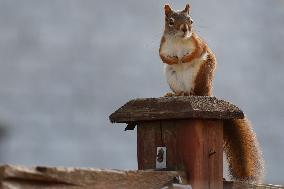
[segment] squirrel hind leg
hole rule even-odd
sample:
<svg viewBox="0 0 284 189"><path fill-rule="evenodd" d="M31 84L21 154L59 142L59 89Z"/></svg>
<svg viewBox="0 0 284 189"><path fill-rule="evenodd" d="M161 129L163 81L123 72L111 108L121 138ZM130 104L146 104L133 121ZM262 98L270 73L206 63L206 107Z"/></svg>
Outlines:
<svg viewBox="0 0 284 189"><path fill-rule="evenodd" d="M189 96L190 94L186 92L179 92L174 95L178 96Z"/></svg>

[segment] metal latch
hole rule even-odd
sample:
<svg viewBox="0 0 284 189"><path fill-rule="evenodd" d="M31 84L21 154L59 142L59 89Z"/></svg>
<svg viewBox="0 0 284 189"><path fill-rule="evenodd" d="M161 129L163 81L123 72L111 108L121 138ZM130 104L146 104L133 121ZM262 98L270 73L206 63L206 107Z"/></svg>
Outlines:
<svg viewBox="0 0 284 189"><path fill-rule="evenodd" d="M167 168L166 165L166 156L167 148L165 147L157 147L156 158L156 169L163 169Z"/></svg>

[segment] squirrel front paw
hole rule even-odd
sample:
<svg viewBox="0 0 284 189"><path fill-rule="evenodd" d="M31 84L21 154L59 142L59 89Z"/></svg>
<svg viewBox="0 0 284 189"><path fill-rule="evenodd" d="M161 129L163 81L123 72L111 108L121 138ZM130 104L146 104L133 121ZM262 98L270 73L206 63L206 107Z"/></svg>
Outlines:
<svg viewBox="0 0 284 189"><path fill-rule="evenodd" d="M193 53L188 53L184 55L181 59L181 63L187 63L192 61L195 57Z"/></svg>
<svg viewBox="0 0 284 189"><path fill-rule="evenodd" d="M171 97L175 96L175 94L170 92L167 93L163 96L166 97Z"/></svg>
<svg viewBox="0 0 284 189"><path fill-rule="evenodd" d="M177 64L179 63L179 60L177 56L162 55L160 55L161 58L163 62L170 65Z"/></svg>
<svg viewBox="0 0 284 189"><path fill-rule="evenodd" d="M166 59L167 57L167 62L166 63L170 65L177 64L179 63L179 61L177 57L175 56L167 56Z"/></svg>

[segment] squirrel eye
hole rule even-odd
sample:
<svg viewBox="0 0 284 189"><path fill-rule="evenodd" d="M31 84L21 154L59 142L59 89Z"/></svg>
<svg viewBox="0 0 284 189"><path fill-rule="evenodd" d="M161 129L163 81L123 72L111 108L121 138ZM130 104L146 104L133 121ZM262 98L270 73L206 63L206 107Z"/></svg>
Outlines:
<svg viewBox="0 0 284 189"><path fill-rule="evenodd" d="M174 24L174 19L173 18L169 18L169 26L173 26Z"/></svg>

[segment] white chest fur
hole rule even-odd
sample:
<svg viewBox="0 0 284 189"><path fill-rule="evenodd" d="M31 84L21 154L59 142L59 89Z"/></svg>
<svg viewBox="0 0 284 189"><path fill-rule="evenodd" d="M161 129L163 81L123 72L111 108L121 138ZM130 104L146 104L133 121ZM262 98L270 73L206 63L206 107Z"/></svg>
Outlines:
<svg viewBox="0 0 284 189"><path fill-rule="evenodd" d="M181 38L168 36L165 36L165 42L162 44L161 48L161 52L163 55L176 56L181 59L184 55L192 53L194 50L194 45L192 41L193 40L187 39L189 40L185 40Z"/></svg>
<svg viewBox="0 0 284 189"><path fill-rule="evenodd" d="M166 64L165 69L165 73L167 81L171 88L175 93L184 92L190 93L194 88L195 80L199 70L201 66L205 61L207 57L207 52L200 57L191 61L192 62L186 63L180 63L172 65L170 65ZM194 50L194 46L192 41L188 40L184 40L176 38L166 38L165 42L162 46L161 49L161 53L165 55L176 56L180 59L181 58L186 54L191 54Z"/></svg>
<svg viewBox="0 0 284 189"><path fill-rule="evenodd" d="M195 62L189 63L182 63L174 65L167 65L166 63L165 69L165 73L167 81L172 90L176 93L182 92L186 92L190 94L191 90L195 88L194 87L195 79L201 66L203 61L196 60Z"/></svg>

